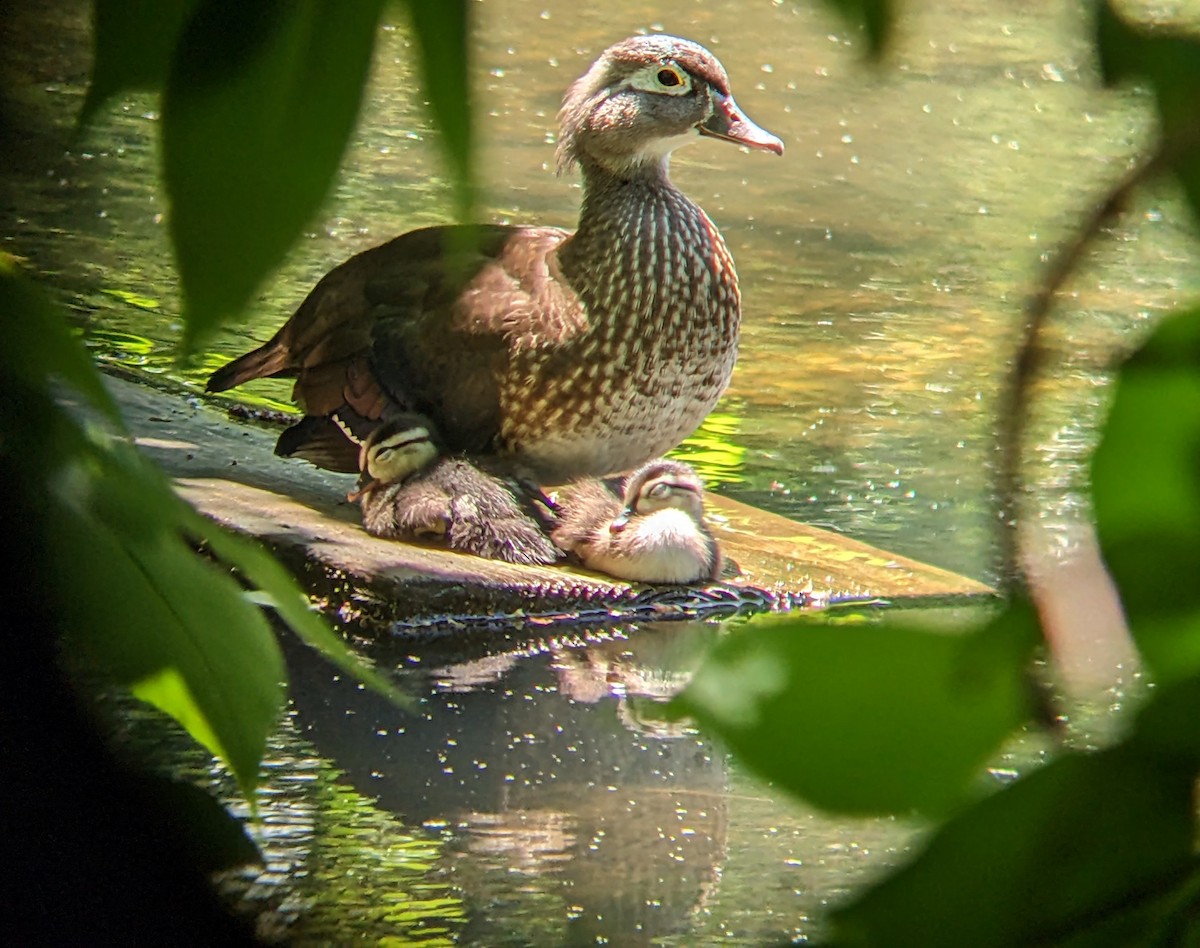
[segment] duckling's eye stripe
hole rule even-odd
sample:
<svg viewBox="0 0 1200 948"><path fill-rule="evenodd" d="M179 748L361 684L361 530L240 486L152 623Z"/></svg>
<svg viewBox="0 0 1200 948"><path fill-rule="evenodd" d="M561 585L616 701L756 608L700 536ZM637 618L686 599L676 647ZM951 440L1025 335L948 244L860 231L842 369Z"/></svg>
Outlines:
<svg viewBox="0 0 1200 948"><path fill-rule="evenodd" d="M393 450L406 448L429 441L428 433L423 429L414 429L409 435L402 440L381 443L389 450Z"/></svg>

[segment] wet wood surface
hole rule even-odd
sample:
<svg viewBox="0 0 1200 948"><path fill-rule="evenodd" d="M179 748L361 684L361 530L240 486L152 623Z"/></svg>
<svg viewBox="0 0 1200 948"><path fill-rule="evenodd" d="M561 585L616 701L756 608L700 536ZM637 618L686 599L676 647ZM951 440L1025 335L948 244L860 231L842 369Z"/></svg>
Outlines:
<svg viewBox="0 0 1200 948"><path fill-rule="evenodd" d="M988 587L948 571L897 556L828 530L806 525L714 494L707 499L710 526L741 574L704 589L636 588L594 573L559 566L527 567L366 535L358 520L358 507L344 499L355 479L272 454L278 429L237 420L210 404L116 378L108 380L135 441L173 478L180 493L206 515L237 532L256 537L272 548L328 610L363 627L435 630L516 619L546 624L631 618L673 618L822 604L833 599L985 596Z"/></svg>

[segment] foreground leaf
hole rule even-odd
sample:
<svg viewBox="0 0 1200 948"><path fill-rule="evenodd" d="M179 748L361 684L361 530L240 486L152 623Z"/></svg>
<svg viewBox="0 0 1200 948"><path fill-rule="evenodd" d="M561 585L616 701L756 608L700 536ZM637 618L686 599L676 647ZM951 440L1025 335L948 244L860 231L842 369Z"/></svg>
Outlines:
<svg viewBox="0 0 1200 948"><path fill-rule="evenodd" d="M71 336L60 313L16 273L11 260L0 255L0 298L9 345L0 351L0 447L22 471L7 489L36 492L36 507L46 519L48 570L58 577L58 606L71 633L67 647L89 671L101 671L178 720L197 740L228 763L247 795L253 788L265 743L279 716L285 672L278 645L261 612L228 573L195 553L199 541L263 592L297 635L347 672L400 705L406 697L350 651L309 604L291 576L260 545L224 531L180 499L160 471L130 445L100 430L88 436L49 394L50 379L69 381L110 427L120 430L118 412L80 342Z"/></svg>
<svg viewBox="0 0 1200 948"><path fill-rule="evenodd" d="M193 737L228 764L244 792L251 795L268 735L277 724L283 701L284 664L273 634L260 612L244 599L232 579L198 557L178 530L184 521L183 504L153 479L160 476L137 459L106 455L101 447L89 459L67 467L57 486L58 507L51 511L55 570L71 593L61 603L69 633L68 647L89 659L89 664L178 720ZM130 508L129 497L137 497L137 510Z"/></svg>
<svg viewBox="0 0 1200 948"><path fill-rule="evenodd" d="M46 393L51 378L65 382L86 399L91 407L103 413L110 423L119 424L119 413L115 403L105 388L85 348L74 338L61 314L32 283L23 278L15 259L0 251L0 315L3 319L3 344L0 348L0 377L7 376L15 384Z"/></svg>
<svg viewBox="0 0 1200 948"><path fill-rule="evenodd" d="M382 0L242 3L205 0L183 30L163 103L163 172L171 204L171 231L183 288L186 323L183 350L188 356L210 335L222 318L242 308L263 278L281 259L328 192L357 115L373 47Z"/></svg>
<svg viewBox="0 0 1200 948"><path fill-rule="evenodd" d="M914 861L835 914L835 946L971 946L977 948L1040 944L1144 945L1151 914L1166 907L1159 902L1186 879L1191 861L1195 830L1192 771L1127 746L1099 753L1067 755L988 798L941 827Z"/></svg>
<svg viewBox="0 0 1200 948"><path fill-rule="evenodd" d="M408 0L408 6L420 55L418 61L424 91L443 144L443 152L453 172L458 218L465 223L471 223L474 189L472 164L473 146L469 45L469 5L467 0L441 0L433 4L425 0Z"/></svg>
<svg viewBox="0 0 1200 948"><path fill-rule="evenodd" d="M243 824L203 790L189 783L153 775L146 775L139 778L144 782L146 794L169 816L173 825L177 827L193 864L202 872L213 873L249 864L263 865L264 860L257 846L247 835Z"/></svg>
<svg viewBox="0 0 1200 948"><path fill-rule="evenodd" d="M272 555L255 542L228 532L194 511L189 526L190 531L205 542L212 553L224 562L238 569L248 582L267 595L270 604L293 632L310 647L321 653L328 661L401 707L413 708L412 699L368 665L339 638L322 617L311 609L307 599L293 579Z"/></svg>
<svg viewBox="0 0 1200 948"><path fill-rule="evenodd" d="M80 126L86 125L110 97L129 91L160 91L165 85L177 39L188 16L196 5L197 0L93 0L93 25L94 59L87 95L79 119Z"/></svg>
<svg viewBox="0 0 1200 948"><path fill-rule="evenodd" d="M741 760L780 787L829 810L849 813L946 812L971 794L985 762L1011 732L1029 717L1029 699L1025 671L1039 633L1030 609L1015 606L982 629L964 636L932 633L890 623L879 625L838 625L803 619L770 617L748 622L716 648L674 707L720 735Z"/></svg>
<svg viewBox="0 0 1200 948"><path fill-rule="evenodd" d="M1166 683L1200 673L1200 590L1194 582L1181 582L1179 578L1200 575L1200 381L1200 310L1172 314L1121 370L1110 415L1091 469L1098 534L1104 558L1117 585L1133 636L1157 680Z"/></svg>
<svg viewBox="0 0 1200 948"><path fill-rule="evenodd" d="M1200 99L1200 37L1165 28L1148 28L1125 19L1109 0L1097 2L1096 25L1096 42L1103 79L1110 84L1130 80L1146 82L1154 92L1164 153L1168 165L1182 186L1196 221L1200 224L1200 128L1196 116L1196 104Z"/></svg>

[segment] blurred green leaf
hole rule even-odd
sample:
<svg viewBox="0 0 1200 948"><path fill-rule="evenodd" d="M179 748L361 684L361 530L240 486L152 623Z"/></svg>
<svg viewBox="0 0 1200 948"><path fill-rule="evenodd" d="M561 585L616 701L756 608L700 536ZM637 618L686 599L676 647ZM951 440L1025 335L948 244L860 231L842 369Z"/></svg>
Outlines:
<svg viewBox="0 0 1200 948"><path fill-rule="evenodd" d="M256 542L226 531L213 522L193 511L189 528L194 535L204 540L213 554L224 562L237 568L249 583L267 594L268 602L297 636L336 666L401 707L413 708L412 699L368 665L339 638L320 615L311 609L307 598L277 560Z"/></svg>
<svg viewBox="0 0 1200 948"><path fill-rule="evenodd" d="M1092 464L1093 494L1098 533L1105 560L1120 591L1131 630L1147 662L1161 683L1200 673L1200 588L1179 578L1200 575L1200 310L1191 310L1171 315L1120 371L1111 412Z"/></svg>
<svg viewBox="0 0 1200 948"><path fill-rule="evenodd" d="M165 85L177 39L188 16L196 5L197 0L93 0L93 22L94 61L88 91L79 119L80 127L87 125L108 99L123 92L134 91L160 91Z"/></svg>
<svg viewBox="0 0 1200 948"><path fill-rule="evenodd" d="M1200 37L1169 29L1144 27L1125 19L1108 0L1099 0L1096 6L1096 41L1102 75L1107 84L1144 80L1154 92L1165 153L1170 167L1182 186L1196 220L1200 224L1200 122L1197 118L1197 104L1200 100Z"/></svg>
<svg viewBox="0 0 1200 948"><path fill-rule="evenodd" d="M1195 725L1200 719L1200 674L1184 680L1156 687L1145 705L1138 713L1135 735L1140 745L1157 754L1195 770L1200 770L1200 729Z"/></svg>
<svg viewBox="0 0 1200 948"><path fill-rule="evenodd" d="M880 625L832 625L810 619L769 617L753 619L718 645L674 706L720 736L745 763L781 787L828 810L848 813L946 812L971 795L986 760L1030 714L1026 669L1039 632L1030 608L1016 604L983 628L962 636L927 632L891 622Z"/></svg>
<svg viewBox="0 0 1200 948"><path fill-rule="evenodd" d="M892 0L825 0L827 6L833 9L853 28L863 30L867 38L869 56L879 57L887 46L892 34L895 17L895 9Z"/></svg>
<svg viewBox="0 0 1200 948"><path fill-rule="evenodd" d="M57 378L67 383L113 423L119 424L120 415L85 349L72 335L61 315L35 287L21 275L15 259L0 251L0 316L2 323L4 344L0 348L0 376L6 376L34 391L46 391L48 379Z"/></svg>
<svg viewBox="0 0 1200 948"><path fill-rule="evenodd" d="M471 102L468 0L407 0L419 53L419 62L423 88L443 143L443 152L453 171L458 219L466 224L471 222L474 198L472 111Z"/></svg>
<svg viewBox="0 0 1200 948"><path fill-rule="evenodd" d="M244 600L232 579L196 555L180 534L191 509L162 486L161 475L127 445L95 443L90 452L64 468L55 481L56 507L51 510L51 552L63 589L71 591L60 603L70 635L67 647L88 656L90 664L177 719L198 740L227 762L246 794L253 790L268 734L275 728L282 705L285 671L275 638L258 609Z"/></svg>
<svg viewBox="0 0 1200 948"><path fill-rule="evenodd" d="M203 790L189 783L153 775L140 778L145 782L146 792L169 817L173 826L177 827L193 863L201 872L213 873L251 864L263 864L262 854L255 843L248 837L242 823Z"/></svg>
<svg viewBox="0 0 1200 948"><path fill-rule="evenodd" d="M222 319L242 308L269 270L277 264L326 196L355 122L369 66L382 0L347 3L332 1L242 3L235 0L203 0L181 36L163 103L163 172L171 204L171 232L183 287L186 323L183 347L185 357L203 344Z"/></svg>
<svg viewBox="0 0 1200 948"><path fill-rule="evenodd" d="M836 946L935 946L983 948L1032 944L1121 945L1160 943L1113 936L1147 935L1147 909L1186 878L1192 859L1195 830L1193 772L1124 746L1098 753L1066 755L986 799L940 827L914 860L834 915Z"/></svg>

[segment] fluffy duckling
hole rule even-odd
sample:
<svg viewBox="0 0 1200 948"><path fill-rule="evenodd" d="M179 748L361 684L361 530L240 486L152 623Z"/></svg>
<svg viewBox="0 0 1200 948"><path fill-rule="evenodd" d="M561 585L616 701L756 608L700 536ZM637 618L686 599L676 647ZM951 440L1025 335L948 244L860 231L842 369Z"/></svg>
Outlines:
<svg viewBox="0 0 1200 948"><path fill-rule="evenodd" d="M462 457L441 457L429 421L420 415L404 414L382 423L363 443L360 452L360 487L348 498L360 502L366 532L382 538L432 541L453 550L514 563L542 564L557 562L563 556L539 524L541 516L533 500L535 490L508 473L488 471Z"/></svg>
<svg viewBox="0 0 1200 948"><path fill-rule="evenodd" d="M601 480L591 479L574 483L558 510L559 522L551 534L559 547L575 555L583 566L629 581L665 584L690 584L718 579L722 569L722 557L718 544L703 521L703 484L692 468L682 462L660 459L647 463L626 477L621 497Z"/></svg>

